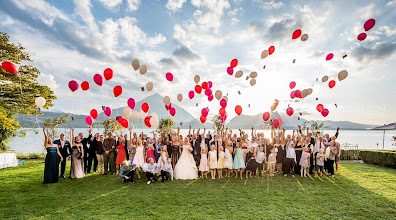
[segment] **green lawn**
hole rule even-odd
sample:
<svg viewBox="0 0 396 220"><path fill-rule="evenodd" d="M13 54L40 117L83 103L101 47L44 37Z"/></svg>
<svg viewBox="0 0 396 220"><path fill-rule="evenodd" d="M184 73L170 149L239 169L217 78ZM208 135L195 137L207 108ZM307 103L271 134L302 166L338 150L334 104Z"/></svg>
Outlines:
<svg viewBox="0 0 396 220"><path fill-rule="evenodd" d="M123 218L136 219L203 219L220 219L240 218L259 219L265 218L278 219L392 219L396 219L396 170L372 165L355 163L341 163L341 173L333 179L327 177L323 179L278 176L270 178L267 174L262 178L209 180L177 181L147 185L144 178L135 180L135 184L122 184L119 177L90 174L83 179L61 179L59 183L46 185L42 184L44 166L43 162L27 162L24 166L0 170L0 219L10 218L75 219L119 219Z"/></svg>

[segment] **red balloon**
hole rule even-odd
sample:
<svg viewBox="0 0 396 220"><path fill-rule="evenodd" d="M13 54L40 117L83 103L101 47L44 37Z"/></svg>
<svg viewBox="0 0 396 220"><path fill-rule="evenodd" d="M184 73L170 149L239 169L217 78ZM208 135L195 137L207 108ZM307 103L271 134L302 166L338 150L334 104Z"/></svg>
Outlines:
<svg viewBox="0 0 396 220"><path fill-rule="evenodd" d="M91 87L90 86L89 82L85 81L81 83L81 87L83 91L87 90Z"/></svg>
<svg viewBox="0 0 396 220"><path fill-rule="evenodd" d="M128 128L129 127L129 123L128 120L124 119L122 119L120 124L125 128Z"/></svg>
<svg viewBox="0 0 396 220"><path fill-rule="evenodd" d="M295 93L294 95L295 91L292 91L290 95L291 99L294 99L295 97Z"/></svg>
<svg viewBox="0 0 396 220"><path fill-rule="evenodd" d="M301 95L301 91L300 90L296 90L295 92L294 90L294 96L296 97L300 97Z"/></svg>
<svg viewBox="0 0 396 220"><path fill-rule="evenodd" d="M270 56L272 53L274 53L275 49L275 47L274 46L270 46L268 50Z"/></svg>
<svg viewBox="0 0 396 220"><path fill-rule="evenodd" d="M296 85L296 84L293 80L292 83L291 81L289 85L290 89L293 89Z"/></svg>
<svg viewBox="0 0 396 220"><path fill-rule="evenodd" d="M208 85L209 86L207 82L203 82L202 85L203 90L204 89L208 89Z"/></svg>
<svg viewBox="0 0 396 220"><path fill-rule="evenodd" d="M329 83L329 88L333 88L335 86L336 82L333 80L332 79Z"/></svg>
<svg viewBox="0 0 396 220"><path fill-rule="evenodd" d="M233 59L231 62L230 66L232 67L230 68L233 68L237 66L238 62L238 60L237 59Z"/></svg>
<svg viewBox="0 0 396 220"><path fill-rule="evenodd" d="M94 81L97 85L102 86L103 82L103 79L101 75L99 74L95 74L93 80L94 78Z"/></svg>
<svg viewBox="0 0 396 220"><path fill-rule="evenodd" d="M375 23L375 19L370 19L366 21L364 25L365 32L366 31L367 31L371 29L373 26L374 28Z"/></svg>
<svg viewBox="0 0 396 220"><path fill-rule="evenodd" d="M195 92L199 94L202 92L202 87L200 85L196 85L195 88Z"/></svg>
<svg viewBox="0 0 396 220"><path fill-rule="evenodd" d="M202 116L206 117L208 114L208 109L207 108L203 108L201 111Z"/></svg>
<svg viewBox="0 0 396 220"><path fill-rule="evenodd" d="M280 118L277 119L279 123L279 126L277 127L281 127L283 123L282 119Z"/></svg>
<svg viewBox="0 0 396 220"><path fill-rule="evenodd" d="M272 124L274 128L278 128L280 123L279 123L278 119L273 119Z"/></svg>
<svg viewBox="0 0 396 220"><path fill-rule="evenodd" d="M359 41L362 41L366 39L367 35L366 33L362 33L358 35L357 38Z"/></svg>
<svg viewBox="0 0 396 220"><path fill-rule="evenodd" d="M302 32L300 29L298 29L294 31L292 37L292 39L296 39L300 37Z"/></svg>
<svg viewBox="0 0 396 220"><path fill-rule="evenodd" d="M169 72L167 73L166 74L166 79L169 81L173 81L173 74Z"/></svg>
<svg viewBox="0 0 396 220"><path fill-rule="evenodd" d="M151 127L150 120L151 116L147 116L144 120L145 125L150 128Z"/></svg>
<svg viewBox="0 0 396 220"><path fill-rule="evenodd" d="M269 112L265 112L264 114L263 112L263 120L266 121L270 118L270 113Z"/></svg>
<svg viewBox="0 0 396 220"><path fill-rule="evenodd" d="M10 62L3 62L2 64L2 68L7 72L13 74L17 74L19 71L16 65Z"/></svg>
<svg viewBox="0 0 396 220"><path fill-rule="evenodd" d="M212 84L213 85L211 81L208 81L208 88L212 88Z"/></svg>
<svg viewBox="0 0 396 220"><path fill-rule="evenodd" d="M295 110L291 107L288 107L286 111L287 115L291 116L292 114L293 116L294 111Z"/></svg>
<svg viewBox="0 0 396 220"><path fill-rule="evenodd" d="M141 108L143 112L147 113L149 109L149 106L146 102L142 104Z"/></svg>
<svg viewBox="0 0 396 220"><path fill-rule="evenodd" d="M211 96L212 94L212 90L208 88L208 89L205 90L205 95L207 96Z"/></svg>
<svg viewBox="0 0 396 220"><path fill-rule="evenodd" d="M318 104L316 108L318 112L321 112L324 108L325 107L321 104Z"/></svg>
<svg viewBox="0 0 396 220"><path fill-rule="evenodd" d="M90 112L90 116L94 119L96 119L98 117L98 113L96 109L92 109Z"/></svg>
<svg viewBox="0 0 396 220"><path fill-rule="evenodd" d="M119 86L115 86L113 90L114 96L117 97L122 94L122 87L118 85Z"/></svg>
<svg viewBox="0 0 396 220"><path fill-rule="evenodd" d="M173 117L176 113L176 112L175 108L171 107L169 110L170 113Z"/></svg>
<svg viewBox="0 0 396 220"><path fill-rule="evenodd" d="M190 99L194 98L194 91L190 91L188 94L188 95Z"/></svg>
<svg viewBox="0 0 396 220"><path fill-rule="evenodd" d="M79 87L79 85L75 80L71 80L73 81L70 81L68 85L69 87L72 92L76 91Z"/></svg>
<svg viewBox="0 0 396 220"><path fill-rule="evenodd" d="M121 125L121 123L124 118L122 116L118 116L118 121Z"/></svg>
<svg viewBox="0 0 396 220"><path fill-rule="evenodd" d="M205 116L201 115L200 119L201 123L205 123L205 122L207 119Z"/></svg>
<svg viewBox="0 0 396 220"><path fill-rule="evenodd" d="M241 115L242 111L242 107L239 105L238 104L235 108L235 110L236 114Z"/></svg>
<svg viewBox="0 0 396 220"><path fill-rule="evenodd" d="M168 107L168 105L165 105L166 110L170 110L171 106L172 108L171 102Z"/></svg>
<svg viewBox="0 0 396 220"><path fill-rule="evenodd" d="M212 101L214 97L212 96L214 95L210 95L209 97L208 95L208 100L211 101Z"/></svg>
<svg viewBox="0 0 396 220"><path fill-rule="evenodd" d="M112 69L108 68L104 70L104 77L106 80L110 80L113 76L113 72Z"/></svg>
<svg viewBox="0 0 396 220"><path fill-rule="evenodd" d="M221 116L224 116L226 112L225 108L220 108L219 112Z"/></svg>
<svg viewBox="0 0 396 220"><path fill-rule="evenodd" d="M329 113L329 110L327 109L323 109L321 112L322 116L326 117Z"/></svg>
<svg viewBox="0 0 396 220"><path fill-rule="evenodd" d="M326 57L326 61L332 60L331 59L335 56L334 55L333 53L329 53Z"/></svg>

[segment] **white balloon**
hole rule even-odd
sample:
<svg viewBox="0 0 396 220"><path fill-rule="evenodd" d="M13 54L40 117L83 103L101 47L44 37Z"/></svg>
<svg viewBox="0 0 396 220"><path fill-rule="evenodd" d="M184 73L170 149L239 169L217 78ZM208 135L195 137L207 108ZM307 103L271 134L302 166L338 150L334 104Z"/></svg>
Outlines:
<svg viewBox="0 0 396 220"><path fill-rule="evenodd" d="M152 128L156 128L158 124L158 118L154 117L151 117L150 119L150 123L152 127Z"/></svg>
<svg viewBox="0 0 396 220"><path fill-rule="evenodd" d="M132 112L132 111L128 106L123 108L123 113L126 118L129 118L131 116Z"/></svg>
<svg viewBox="0 0 396 220"><path fill-rule="evenodd" d="M45 105L46 101L43 97L38 97L35 99L35 103L38 108L40 108Z"/></svg>
<svg viewBox="0 0 396 220"><path fill-rule="evenodd" d="M140 115L138 111L133 111L132 114L132 116L131 116L134 121L138 121L140 117Z"/></svg>
<svg viewBox="0 0 396 220"><path fill-rule="evenodd" d="M140 110L140 116L143 120L147 115L148 114L143 111L143 110Z"/></svg>
<svg viewBox="0 0 396 220"><path fill-rule="evenodd" d="M152 118L154 117L158 119L158 117L157 113L154 112L149 115L153 117Z"/></svg>

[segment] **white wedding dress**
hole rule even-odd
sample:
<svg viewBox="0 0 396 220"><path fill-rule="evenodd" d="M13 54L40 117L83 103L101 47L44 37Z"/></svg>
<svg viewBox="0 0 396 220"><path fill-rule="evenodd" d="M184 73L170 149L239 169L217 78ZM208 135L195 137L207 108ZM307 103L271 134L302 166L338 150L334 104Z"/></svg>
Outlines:
<svg viewBox="0 0 396 220"><path fill-rule="evenodd" d="M175 166L174 171L174 178L177 179L185 180L196 179L198 176L197 172L197 168L192 154L191 152L193 147L189 146L183 145L182 149L183 149L182 153L178 161Z"/></svg>

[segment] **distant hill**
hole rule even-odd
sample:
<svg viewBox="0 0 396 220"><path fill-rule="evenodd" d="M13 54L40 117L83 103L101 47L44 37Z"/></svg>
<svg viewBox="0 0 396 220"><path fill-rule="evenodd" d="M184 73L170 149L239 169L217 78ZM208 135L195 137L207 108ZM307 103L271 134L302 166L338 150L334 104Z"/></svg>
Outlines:
<svg viewBox="0 0 396 220"><path fill-rule="evenodd" d="M177 101L171 105L176 109L176 114L173 118L176 126L180 126L180 128L185 129L191 125L194 128L211 128L212 124L209 118L205 124L203 124L197 119L192 116L188 111L178 106ZM236 116L228 122L227 126L233 129L249 129L253 127L256 129L260 129L264 127L262 116L262 112L256 115L244 115ZM16 115L15 118L23 127L41 127L43 122L47 118L51 118L60 117L65 114L59 110L55 110L56 112L44 111L42 115ZM135 110L140 110L143 103L146 102L150 105L149 113L156 112L160 118L171 117L169 113L165 108L163 101L163 96L156 93L139 101L136 104ZM323 122L330 128L328 129L335 129L338 127L345 130L362 130L375 127L377 125L362 124L345 121L333 121L327 120ZM298 121L298 116L294 115L290 117L283 113L273 112L271 117L277 118L281 118L283 122L283 126L287 129L294 129L306 121L305 119L300 117ZM86 115L69 114L74 117L74 122L70 117L68 118L69 122L61 127L87 127L85 120ZM119 115L123 115L123 108L112 109L111 119ZM100 112L98 118L94 121L99 122L108 118L103 112ZM146 128L141 119L133 125L137 128Z"/></svg>

